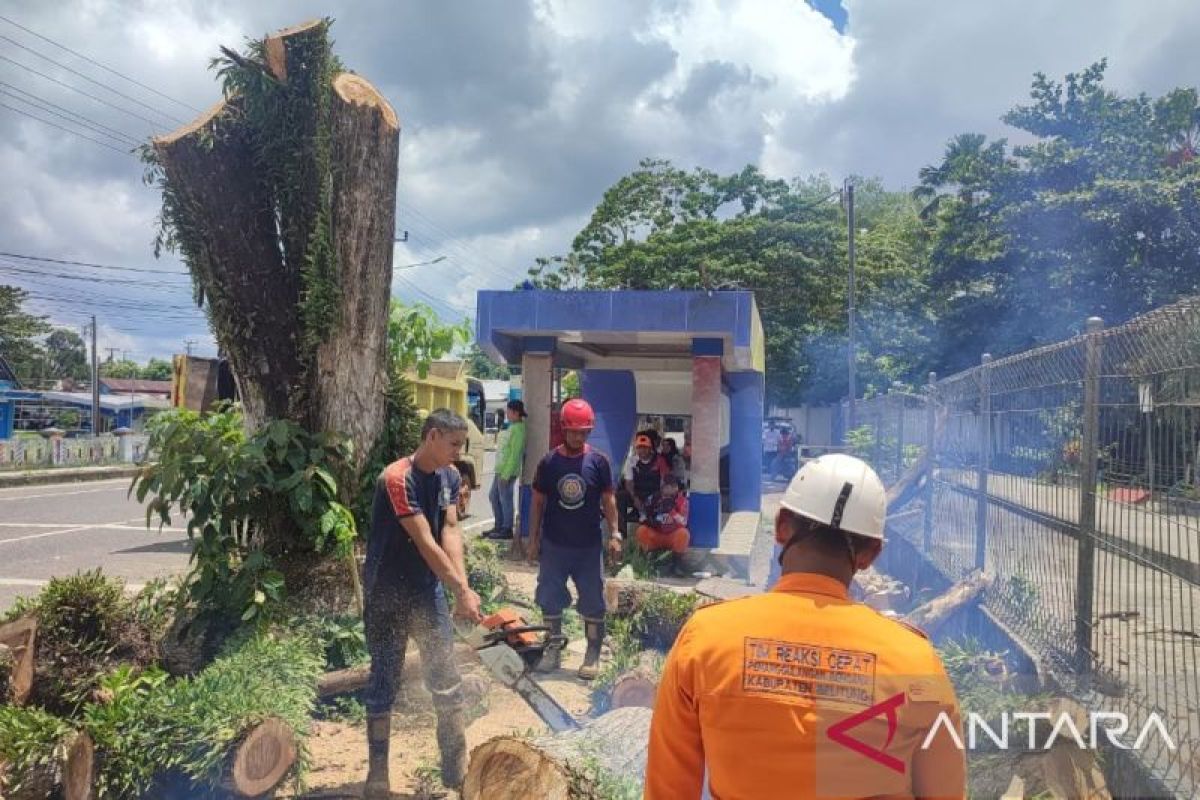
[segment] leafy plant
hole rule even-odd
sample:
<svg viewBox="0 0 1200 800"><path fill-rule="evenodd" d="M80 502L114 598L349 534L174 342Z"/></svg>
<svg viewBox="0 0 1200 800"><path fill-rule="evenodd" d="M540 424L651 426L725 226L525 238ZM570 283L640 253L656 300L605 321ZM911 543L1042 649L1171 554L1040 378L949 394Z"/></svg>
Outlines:
<svg viewBox="0 0 1200 800"><path fill-rule="evenodd" d="M6 765L6 772L0 775L0 790L13 793L21 792L31 797L40 794L48 797L55 781L56 772L64 754L65 739L72 730L66 721L36 707L19 707L0 704L0 761Z"/></svg>
<svg viewBox="0 0 1200 800"><path fill-rule="evenodd" d="M388 340L391 369L395 372L402 373L409 369L415 369L421 378L425 378L431 363L452 351L456 346L470 342L472 333L469 323L465 321L454 325L444 325L432 307L419 303L407 305L393 298L390 307L388 326Z"/></svg>
<svg viewBox="0 0 1200 800"><path fill-rule="evenodd" d="M321 646L325 659L325 669L334 670L357 666L369 662L369 654L367 650L363 620L359 615L340 615L304 620L294 620L289 627L293 630L305 630L315 637Z"/></svg>
<svg viewBox="0 0 1200 800"><path fill-rule="evenodd" d="M361 725L365 723L367 715L364 703L355 696L338 696L323 702L319 709L320 716L324 719L350 725Z"/></svg>
<svg viewBox="0 0 1200 800"><path fill-rule="evenodd" d="M372 511L377 479L386 466L404 454L413 452L419 444L421 421L409 383L401 371L393 369L385 395L385 418L384 427L373 447L361 472L354 512L358 528L364 538L369 538Z"/></svg>
<svg viewBox="0 0 1200 800"><path fill-rule="evenodd" d="M875 446L876 432L872 426L863 424L846 432L846 441L852 455L868 460L873 454Z"/></svg>
<svg viewBox="0 0 1200 800"><path fill-rule="evenodd" d="M345 469L350 454L347 442L329 434L312 434L291 421L274 420L250 435L243 430L242 414L232 407L204 416L182 408L158 416L150 424L150 449L157 454L157 462L143 468L130 488L140 502L147 502L147 526L156 514L161 525L170 525L173 511L186 515L187 533L193 544L193 568L186 581L187 599L199 607L198 620L239 619L244 622L265 618L284 598L284 576L273 567L273 560L294 550L348 556L357 531L351 512L340 502L335 475ZM270 538L274 551L268 552L262 544L280 509L284 510L292 528Z"/></svg>

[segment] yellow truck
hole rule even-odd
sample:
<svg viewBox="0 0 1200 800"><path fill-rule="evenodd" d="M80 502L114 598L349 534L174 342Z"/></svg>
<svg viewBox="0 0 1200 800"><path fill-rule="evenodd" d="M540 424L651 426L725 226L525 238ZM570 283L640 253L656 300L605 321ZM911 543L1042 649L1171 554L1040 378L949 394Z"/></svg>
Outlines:
<svg viewBox="0 0 1200 800"><path fill-rule="evenodd" d="M464 417L468 423L468 440L461 459L455 465L463 479L459 503L459 518L467 516L471 491L481 488L484 469L485 441L479 425L484 413L482 388L478 381L466 375L466 361L438 361L431 364L426 376L422 378L414 369L405 374L413 392L414 403L424 415L437 408L447 408Z"/></svg>

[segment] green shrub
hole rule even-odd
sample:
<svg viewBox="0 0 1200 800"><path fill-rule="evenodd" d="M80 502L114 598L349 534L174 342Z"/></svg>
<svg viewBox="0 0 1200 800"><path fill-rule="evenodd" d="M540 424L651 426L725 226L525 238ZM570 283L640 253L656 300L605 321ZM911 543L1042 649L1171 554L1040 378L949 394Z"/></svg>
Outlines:
<svg viewBox="0 0 1200 800"><path fill-rule="evenodd" d="M170 525L173 512L187 515L187 531L193 547L193 568L186 581L187 600L195 605L201 628L215 620L267 620L283 599L284 580L265 547L276 553L294 550L349 556L356 531L353 515L340 503L335 475L348 471L349 443L330 434L312 434L291 421L273 420L252 434L245 433L241 412L229 407L204 416L180 408L156 416L149 425L151 449L158 461L142 469L131 487L139 502L147 502L147 526L156 514L161 525ZM291 523L287 532L278 529L281 517Z"/></svg>
<svg viewBox="0 0 1200 800"><path fill-rule="evenodd" d="M29 796L49 795L56 774L64 754L65 740L71 729L67 722L39 708L0 705L0 762L7 764L7 774L0 776L0 791Z"/></svg>

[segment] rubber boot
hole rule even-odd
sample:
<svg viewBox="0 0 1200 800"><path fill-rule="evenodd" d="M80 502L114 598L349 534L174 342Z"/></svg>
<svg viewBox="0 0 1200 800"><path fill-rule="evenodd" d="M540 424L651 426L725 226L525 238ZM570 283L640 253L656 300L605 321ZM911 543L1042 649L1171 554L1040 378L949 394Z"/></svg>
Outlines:
<svg viewBox="0 0 1200 800"><path fill-rule="evenodd" d="M391 730L390 726L391 712L367 714L367 735L369 759L369 768L363 795L364 800L389 800L391 796L389 777L389 747Z"/></svg>
<svg viewBox="0 0 1200 800"><path fill-rule="evenodd" d="M603 619L596 620L584 618L587 647L583 663L578 672L578 677L583 680L592 680L596 678L599 672L599 662L605 630L605 624Z"/></svg>
<svg viewBox="0 0 1200 800"><path fill-rule="evenodd" d="M547 673L557 671L561 666L561 648L554 646L548 646L543 652L542 656L535 669L538 673ZM543 623L548 627L547 640L552 640L562 635L562 615L543 615Z"/></svg>
<svg viewBox="0 0 1200 800"><path fill-rule="evenodd" d="M446 788L459 790L465 778L467 763L467 749L465 737L466 720L462 708L438 712L436 731L436 737L440 753L441 781Z"/></svg>

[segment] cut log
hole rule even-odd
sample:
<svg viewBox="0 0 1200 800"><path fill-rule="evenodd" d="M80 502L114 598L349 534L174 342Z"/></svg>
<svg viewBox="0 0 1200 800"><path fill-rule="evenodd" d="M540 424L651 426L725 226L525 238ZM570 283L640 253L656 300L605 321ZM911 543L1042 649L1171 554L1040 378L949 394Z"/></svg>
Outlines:
<svg viewBox="0 0 1200 800"><path fill-rule="evenodd" d="M318 697L326 698L358 691L366 687L369 677L369 664L325 673L318 681L317 688ZM421 658L416 648L410 644L402 669L402 684L410 684L414 681L419 682L423 679ZM468 645L462 642L455 642L455 659L460 667L479 664L478 654Z"/></svg>
<svg viewBox="0 0 1200 800"><path fill-rule="evenodd" d="M64 800L95 800L96 764L94 743L88 734L79 731L72 739L66 750L62 778L62 784Z"/></svg>
<svg viewBox="0 0 1200 800"><path fill-rule="evenodd" d="M296 760L296 742L293 730L281 720L272 718L265 721L250 729L235 748L230 758L229 765L222 787L236 797L247 798L259 797L272 791L285 779Z"/></svg>
<svg viewBox="0 0 1200 800"><path fill-rule="evenodd" d="M965 579L957 583L943 594L925 603L912 611L905 617L905 621L919 628L930 636L956 612L978 600L980 596L993 582L993 576L976 570Z"/></svg>
<svg viewBox="0 0 1200 800"><path fill-rule="evenodd" d="M641 707L650 708L654 707L663 660L662 655L651 651L643 651L639 655L637 664L614 679L611 685L609 708L614 709L629 707Z"/></svg>
<svg viewBox="0 0 1200 800"><path fill-rule="evenodd" d="M471 755L462 795L465 800L525 800L532 797L541 800L564 800L587 795L586 791L599 778L593 770L598 769L610 776L641 784L644 779L647 747L652 710L640 707L628 707L615 710L588 723L579 730L527 739L511 736L495 738L475 748Z"/></svg>
<svg viewBox="0 0 1200 800"><path fill-rule="evenodd" d="M35 617L29 615L0 626L0 644L8 648L12 660L12 664L8 679L8 702L15 705L22 705L28 700L33 684L36 647L37 622Z"/></svg>

